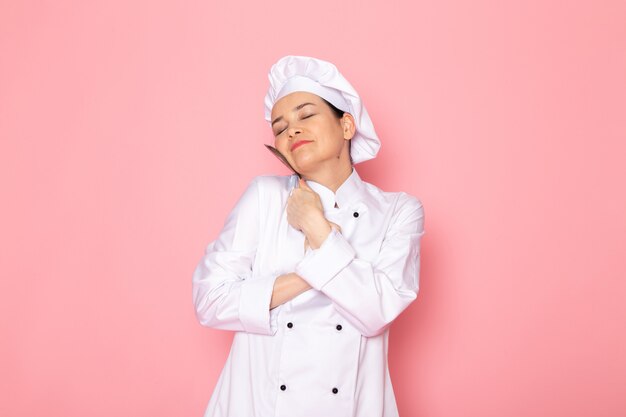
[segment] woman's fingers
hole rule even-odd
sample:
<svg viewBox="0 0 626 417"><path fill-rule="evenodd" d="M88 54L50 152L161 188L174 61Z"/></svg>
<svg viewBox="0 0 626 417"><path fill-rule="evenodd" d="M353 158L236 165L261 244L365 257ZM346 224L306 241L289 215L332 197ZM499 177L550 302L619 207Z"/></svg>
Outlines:
<svg viewBox="0 0 626 417"><path fill-rule="evenodd" d="M341 227L337 224L329 221L329 222L331 226L331 228L334 228L340 232L341 232Z"/></svg>
<svg viewBox="0 0 626 417"><path fill-rule="evenodd" d="M299 187L291 190L287 203L287 208L288 220L290 220L290 224L298 229L296 226L302 223L307 216L315 216L319 214L323 214L323 207L319 195L309 187L304 180L300 179L299 182Z"/></svg>

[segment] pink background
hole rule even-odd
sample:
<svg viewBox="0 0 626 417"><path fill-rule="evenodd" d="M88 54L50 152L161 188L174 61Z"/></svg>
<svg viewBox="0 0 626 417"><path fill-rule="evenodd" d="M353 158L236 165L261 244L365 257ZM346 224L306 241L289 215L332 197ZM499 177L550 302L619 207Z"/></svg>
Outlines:
<svg viewBox="0 0 626 417"><path fill-rule="evenodd" d="M390 191L404 190L422 199L426 213L420 295L391 328L390 365L401 416L462 417L614 417L626 415L626 145L626 4L622 1L383 1L240 2L214 1L3 1L0 5L0 188L2 195L0 226L0 416L201 416L230 347L231 333L202 328L195 320L191 297L191 272L249 180L258 174L287 173L261 145L273 141L262 110L269 66L285 54L311 55L334 62L362 95L384 144L378 159L356 166L364 179Z"/></svg>

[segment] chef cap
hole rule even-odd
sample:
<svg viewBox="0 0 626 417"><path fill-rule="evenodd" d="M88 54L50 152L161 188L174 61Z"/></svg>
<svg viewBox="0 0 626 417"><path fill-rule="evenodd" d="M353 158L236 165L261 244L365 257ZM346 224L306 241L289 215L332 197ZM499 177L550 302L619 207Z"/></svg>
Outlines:
<svg viewBox="0 0 626 417"><path fill-rule="evenodd" d="M265 119L271 123L271 111L275 103L281 98L295 91L301 91L313 93L326 100L342 111L349 113L354 117L356 126L355 136L351 140L351 157L354 164L375 158L381 144L368 113L357 92L347 80L343 77L332 63L311 57L299 56L285 56L279 60L272 66L268 75L270 86L264 100L265 108Z"/></svg>

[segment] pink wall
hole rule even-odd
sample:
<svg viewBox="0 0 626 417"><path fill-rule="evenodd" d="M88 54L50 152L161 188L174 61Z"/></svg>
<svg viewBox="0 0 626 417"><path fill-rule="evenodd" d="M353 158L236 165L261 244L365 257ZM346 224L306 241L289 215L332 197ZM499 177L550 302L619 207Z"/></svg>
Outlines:
<svg viewBox="0 0 626 417"><path fill-rule="evenodd" d="M384 144L378 159L358 166L362 177L384 189L408 191L422 199L427 214L420 296L392 327L390 365L401 413L404 417L614 417L626 415L626 172L626 4L622 1L532 1L510 2L445 0L436 2L290 1L257 2L113 1L7 1L0 2L0 188L2 195L0 226L0 416L201 416L227 354L232 334L203 328L195 320L191 299L191 274L207 243L216 235L234 202L253 175L286 172L261 145L273 139L261 112L269 66L284 54L312 55L335 62L364 98Z"/></svg>

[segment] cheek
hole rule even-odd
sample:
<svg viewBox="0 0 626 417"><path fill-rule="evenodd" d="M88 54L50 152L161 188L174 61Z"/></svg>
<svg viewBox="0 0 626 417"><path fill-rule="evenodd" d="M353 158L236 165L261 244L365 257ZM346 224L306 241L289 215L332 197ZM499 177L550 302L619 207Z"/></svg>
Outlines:
<svg viewBox="0 0 626 417"><path fill-rule="evenodd" d="M325 136L328 140L329 144L331 144L331 146L340 148L343 144L343 133L341 129L334 128L330 128L325 131Z"/></svg>
<svg viewBox="0 0 626 417"><path fill-rule="evenodd" d="M280 151L284 153L286 150L288 142L284 137L284 135L279 136L281 137L276 137L274 140L274 147L278 149Z"/></svg>

